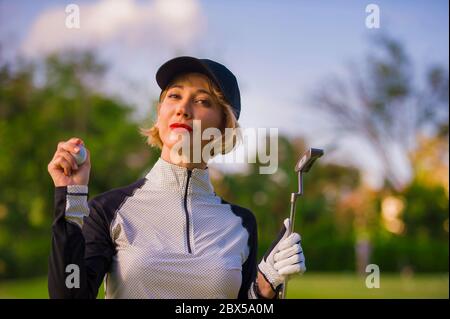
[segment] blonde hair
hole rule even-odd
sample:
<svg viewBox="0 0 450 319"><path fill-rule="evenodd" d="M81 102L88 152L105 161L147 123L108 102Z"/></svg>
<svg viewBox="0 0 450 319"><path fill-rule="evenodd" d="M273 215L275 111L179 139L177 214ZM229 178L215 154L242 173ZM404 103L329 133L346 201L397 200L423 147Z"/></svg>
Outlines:
<svg viewBox="0 0 450 319"><path fill-rule="evenodd" d="M220 90L209 78L205 76L213 101L221 107L222 111L224 124L221 130L222 134L221 139L214 140L213 143L221 143L221 154L226 154L235 148L235 147L242 139L239 128L239 124L235 114L230 104L226 101L224 96ZM163 143L160 137L158 128L155 122L151 128L139 128L140 134L146 138L146 142L148 145L162 149ZM161 91L158 103L156 107L159 108L167 93L170 87L176 80L180 80L186 77L189 73L185 73L178 76L168 84L165 89ZM224 134L227 128L232 130L232 134ZM214 147L209 154L213 157L217 155L213 153Z"/></svg>

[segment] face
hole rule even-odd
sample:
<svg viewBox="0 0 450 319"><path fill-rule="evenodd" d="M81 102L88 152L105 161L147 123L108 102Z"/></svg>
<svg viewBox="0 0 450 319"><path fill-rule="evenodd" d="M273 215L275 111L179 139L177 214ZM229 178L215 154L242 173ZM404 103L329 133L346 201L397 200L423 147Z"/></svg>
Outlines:
<svg viewBox="0 0 450 319"><path fill-rule="evenodd" d="M221 106L215 103L209 88L206 75L198 73L189 73L180 77L173 82L169 88L164 98L161 102L158 109L158 117L157 124L161 140L163 144L162 154L167 154L174 145L179 141L180 137L185 138L189 137L192 146L193 128L194 120L199 120L201 124L201 133L208 128L214 128L223 129L223 122L224 118ZM202 139L201 144L202 148L210 141Z"/></svg>

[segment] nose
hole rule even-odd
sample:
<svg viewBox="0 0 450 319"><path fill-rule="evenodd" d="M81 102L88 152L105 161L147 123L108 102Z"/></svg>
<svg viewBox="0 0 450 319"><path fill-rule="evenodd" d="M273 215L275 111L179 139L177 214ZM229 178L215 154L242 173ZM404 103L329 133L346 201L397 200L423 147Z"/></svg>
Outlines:
<svg viewBox="0 0 450 319"><path fill-rule="evenodd" d="M176 115L185 118L191 118L192 116L192 112L190 103L190 99L186 98L184 99L179 101L179 102L176 108Z"/></svg>

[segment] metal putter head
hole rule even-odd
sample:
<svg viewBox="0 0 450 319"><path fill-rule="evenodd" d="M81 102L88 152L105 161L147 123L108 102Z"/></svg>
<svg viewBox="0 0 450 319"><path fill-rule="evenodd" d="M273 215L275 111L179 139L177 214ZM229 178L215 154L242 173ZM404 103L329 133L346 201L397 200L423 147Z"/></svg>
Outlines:
<svg viewBox="0 0 450 319"><path fill-rule="evenodd" d="M324 153L322 149L310 148L305 154L298 162L295 168L295 172L308 172L309 170L312 166L315 160L321 157Z"/></svg>

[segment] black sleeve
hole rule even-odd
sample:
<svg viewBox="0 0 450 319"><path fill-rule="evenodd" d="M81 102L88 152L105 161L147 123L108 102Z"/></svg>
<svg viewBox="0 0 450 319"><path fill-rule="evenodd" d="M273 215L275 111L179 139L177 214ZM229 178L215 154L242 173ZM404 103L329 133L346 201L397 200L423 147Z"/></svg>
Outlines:
<svg viewBox="0 0 450 319"><path fill-rule="evenodd" d="M115 251L109 232L109 223L104 211L100 205L94 201L88 202L89 210L89 217L85 218L83 227L66 220L65 216L67 197L67 187L55 187L55 211L54 221L52 225L52 243L51 252L49 258L48 289L50 298L86 298L95 299L99 288L108 269ZM71 264L77 266L79 270L79 287L74 287L68 288L66 285L66 280L68 276L76 273L66 267Z"/></svg>
<svg viewBox="0 0 450 319"><path fill-rule="evenodd" d="M255 281L257 273L257 228L256 221L252 213L251 217L245 218L243 222L245 228L249 231L249 235L248 244L250 249L248 258L242 267L242 282L240 290L238 295L238 299L249 299L249 290L253 287L252 283Z"/></svg>
<svg viewBox="0 0 450 319"><path fill-rule="evenodd" d="M250 290L253 289L253 282L255 281L257 272L257 251L258 243L257 230L257 226L256 219L253 213L249 210L243 207L236 205L230 203L222 199L222 203L229 204L234 214L242 219L242 225L247 231L249 235L248 241L249 253L247 259L242 266L242 280L240 289L238 295L238 299L249 299L252 294L250 295Z"/></svg>

